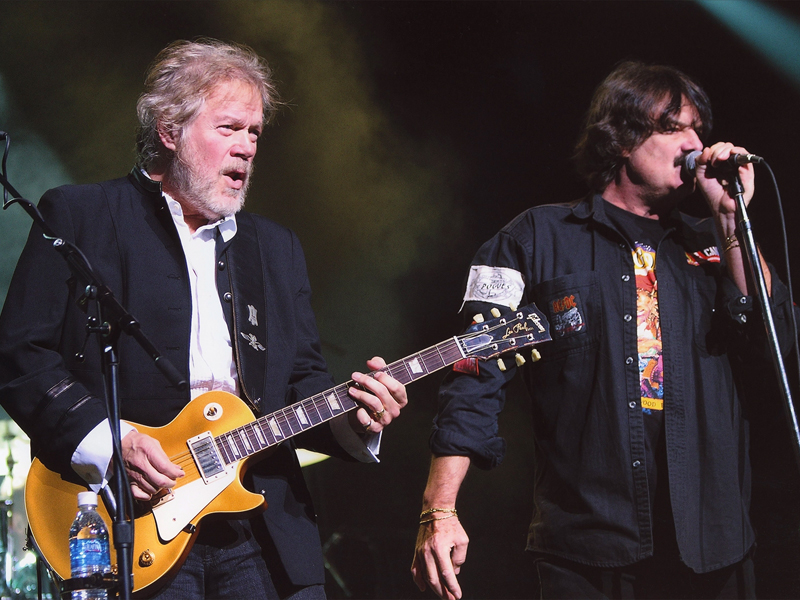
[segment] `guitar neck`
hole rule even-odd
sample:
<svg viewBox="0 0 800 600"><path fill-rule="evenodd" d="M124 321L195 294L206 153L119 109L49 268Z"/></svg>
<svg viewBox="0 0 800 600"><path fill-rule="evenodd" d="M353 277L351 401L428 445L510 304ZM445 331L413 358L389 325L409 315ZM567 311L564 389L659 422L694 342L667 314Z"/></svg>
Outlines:
<svg viewBox="0 0 800 600"><path fill-rule="evenodd" d="M218 436L214 440L221 456L226 464L230 464L273 446L360 406L349 396L348 389L356 384L351 380L270 414L261 417L245 425ZM380 371L386 372L401 383L407 384L457 362L466 356L456 337L392 363L380 370L369 374L373 376Z"/></svg>

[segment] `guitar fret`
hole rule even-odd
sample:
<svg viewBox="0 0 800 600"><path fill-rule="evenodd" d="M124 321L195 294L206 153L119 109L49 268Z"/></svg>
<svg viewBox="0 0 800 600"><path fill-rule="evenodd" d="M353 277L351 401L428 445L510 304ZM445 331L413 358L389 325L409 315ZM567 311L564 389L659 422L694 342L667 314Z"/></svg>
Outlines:
<svg viewBox="0 0 800 600"><path fill-rule="evenodd" d="M276 441L281 440L284 436L278 424L277 418L273 417L267 420L269 424L271 432L274 436Z"/></svg>
<svg viewBox="0 0 800 600"><path fill-rule="evenodd" d="M404 359L399 363L403 370L397 373L397 380L404 384L409 383L414 380L408 365ZM405 375L405 377L400 377L401 375Z"/></svg>
<svg viewBox="0 0 800 600"><path fill-rule="evenodd" d="M318 407L316 403L313 399L310 399L302 402L304 409L312 427L318 425L323 422L322 416L319 412Z"/></svg>
<svg viewBox="0 0 800 600"><path fill-rule="evenodd" d="M432 349L423 355L423 361L429 373L437 370L444 367L444 363L441 359L441 355L437 347Z"/></svg>
<svg viewBox="0 0 800 600"><path fill-rule="evenodd" d="M278 412L280 413L277 418L277 422L284 436L285 437L292 437L295 433L295 432L291 425L289 415L293 415L291 410L284 409ZM287 428L289 433L288 436L286 434Z"/></svg>
<svg viewBox="0 0 800 600"><path fill-rule="evenodd" d="M323 395L318 395L313 397L313 401L317 412L322 420L323 421L328 420L334 416L330 406L327 401Z"/></svg>
<svg viewBox="0 0 800 600"><path fill-rule="evenodd" d="M265 417L261 417L254 422L254 425L258 433L265 441L265 447L269 447L275 443L275 439L271 432Z"/></svg>
<svg viewBox="0 0 800 600"><path fill-rule="evenodd" d="M256 420L253 424L253 429L254 433L260 444L261 448L265 448L269 446L269 444L265 437L264 437L260 422Z"/></svg>
<svg viewBox="0 0 800 600"><path fill-rule="evenodd" d="M270 441L271 444L277 444L279 441L271 425L271 419L264 419L263 423L261 428L265 435Z"/></svg>
<svg viewBox="0 0 800 600"><path fill-rule="evenodd" d="M337 412L341 412L342 410L341 404L339 403L337 395L335 389L326 396L326 400L328 403L331 410L332 414L336 414Z"/></svg>
<svg viewBox="0 0 800 600"><path fill-rule="evenodd" d="M222 436L215 439L218 449L226 464L230 464L234 461L234 457L224 436Z"/></svg>
<svg viewBox="0 0 800 600"><path fill-rule="evenodd" d="M263 448L259 440L252 423L248 423L243 428L245 432L248 441L252 449L251 454L257 452Z"/></svg>
<svg viewBox="0 0 800 600"><path fill-rule="evenodd" d="M413 379L421 377L427 374L425 369L425 365L424 360L420 361L421 357L422 356L418 355L408 362L408 363Z"/></svg>
<svg viewBox="0 0 800 600"><path fill-rule="evenodd" d="M333 417L333 414L327 400L321 395L312 397L312 401L314 404L314 409L319 416L320 422L324 422Z"/></svg>
<svg viewBox="0 0 800 600"><path fill-rule="evenodd" d="M338 400L344 411L348 411L352 409L357 408L359 405L352 399L347 391L347 386L340 386L334 389L338 399Z"/></svg>
<svg viewBox="0 0 800 600"><path fill-rule="evenodd" d="M244 457L248 456L252 453L248 442L246 438L243 434L243 430L239 428L235 430L235 438L237 442L237 446L243 458Z"/></svg>
<svg viewBox="0 0 800 600"><path fill-rule="evenodd" d="M301 405L296 408L294 412L299 422L300 427L303 428L310 426L310 422L306 412L305 407Z"/></svg>
<svg viewBox="0 0 800 600"><path fill-rule="evenodd" d="M242 458L242 454L237 444L234 434L236 432L230 432L227 434L227 438L230 444L230 448L233 454L234 459L238 460L238 459Z"/></svg>
<svg viewBox="0 0 800 600"><path fill-rule="evenodd" d="M253 448L251 444L245 427L237 429L238 436L242 443L245 455L249 455L253 453Z"/></svg>

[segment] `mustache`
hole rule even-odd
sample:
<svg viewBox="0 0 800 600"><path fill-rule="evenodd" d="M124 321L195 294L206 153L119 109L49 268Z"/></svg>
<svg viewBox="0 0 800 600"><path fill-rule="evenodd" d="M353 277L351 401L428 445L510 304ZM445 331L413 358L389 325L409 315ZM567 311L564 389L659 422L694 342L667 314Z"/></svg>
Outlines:
<svg viewBox="0 0 800 600"><path fill-rule="evenodd" d="M220 171L221 174L240 174L248 178L252 175L254 168L253 163L243 160L237 160L233 162L225 164Z"/></svg>

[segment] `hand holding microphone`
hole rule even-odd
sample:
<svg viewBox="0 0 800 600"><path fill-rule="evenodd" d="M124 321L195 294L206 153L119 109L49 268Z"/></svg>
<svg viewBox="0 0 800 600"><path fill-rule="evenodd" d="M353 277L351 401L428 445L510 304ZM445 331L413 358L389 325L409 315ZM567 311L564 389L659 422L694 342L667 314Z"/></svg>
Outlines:
<svg viewBox="0 0 800 600"><path fill-rule="evenodd" d="M727 160L713 164L712 167L718 169L730 169L734 170L741 166L753 163L759 163L763 162L763 158L754 154L744 153L746 154L731 153ZM695 175L696 167L696 160L703 152L696 150L685 155L683 159L682 165L685 170L693 176Z"/></svg>
<svg viewBox="0 0 800 600"><path fill-rule="evenodd" d="M764 161L761 157L747 152L746 148L735 146L728 142L718 142L702 151L693 151L686 154L681 161L682 178L686 181L693 178L705 198L713 215L727 223L720 229L733 231L735 227L734 218L736 206L735 198L737 185L741 183L745 204L749 203L754 191L754 172L751 167L739 169L740 167Z"/></svg>

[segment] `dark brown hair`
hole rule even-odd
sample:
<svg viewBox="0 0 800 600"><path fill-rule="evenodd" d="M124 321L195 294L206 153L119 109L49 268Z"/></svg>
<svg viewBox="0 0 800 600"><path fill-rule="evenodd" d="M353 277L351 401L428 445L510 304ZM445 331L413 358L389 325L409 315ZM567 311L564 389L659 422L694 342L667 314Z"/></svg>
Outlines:
<svg viewBox="0 0 800 600"><path fill-rule="evenodd" d="M624 155L635 149L656 131L666 131L673 127L685 100L696 109L698 120L693 126L702 140L712 128L712 115L709 99L700 86L685 74L671 66L649 65L640 62L628 61L619 64L596 89L585 119L582 133L576 145L574 156L579 173L594 191L602 192L615 178L623 163Z"/></svg>

